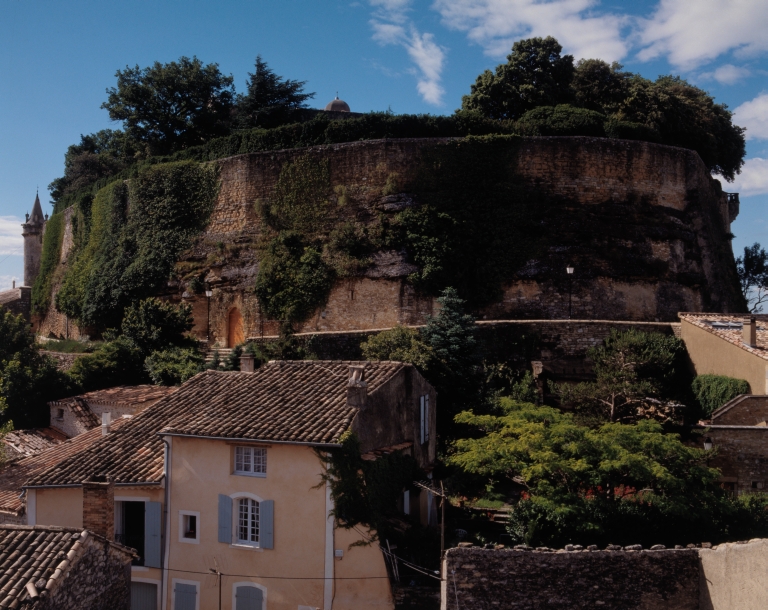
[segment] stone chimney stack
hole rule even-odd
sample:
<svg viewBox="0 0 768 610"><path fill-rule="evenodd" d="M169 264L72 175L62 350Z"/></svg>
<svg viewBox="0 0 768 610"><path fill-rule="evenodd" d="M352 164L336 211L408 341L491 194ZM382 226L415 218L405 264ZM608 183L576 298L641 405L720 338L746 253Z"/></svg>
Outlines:
<svg viewBox="0 0 768 610"><path fill-rule="evenodd" d="M255 373L255 359L254 355L249 353L244 352L240 357L240 371L247 373Z"/></svg>
<svg viewBox="0 0 768 610"><path fill-rule="evenodd" d="M355 366L351 365L349 368L349 378L347 386L347 405L363 409L366 406L368 394L368 386L364 379L365 371L365 366Z"/></svg>
<svg viewBox="0 0 768 610"><path fill-rule="evenodd" d="M115 534L115 525L114 486L112 480L102 475L96 475L83 483L83 528L91 531L113 542Z"/></svg>
<svg viewBox="0 0 768 610"><path fill-rule="evenodd" d="M756 326L756 317L752 316L744 318L742 330L743 333L742 338L743 342L748 346L753 347L757 347Z"/></svg>
<svg viewBox="0 0 768 610"><path fill-rule="evenodd" d="M101 426L102 432L102 436L108 435L110 431L111 417L111 412L102 412L102 422Z"/></svg>
<svg viewBox="0 0 768 610"><path fill-rule="evenodd" d="M31 287L34 283L36 278L39 273L42 253L42 246L45 223L45 219L42 212L39 196L37 194L31 214L27 215L26 222L22 224L22 235L24 239L24 285Z"/></svg>

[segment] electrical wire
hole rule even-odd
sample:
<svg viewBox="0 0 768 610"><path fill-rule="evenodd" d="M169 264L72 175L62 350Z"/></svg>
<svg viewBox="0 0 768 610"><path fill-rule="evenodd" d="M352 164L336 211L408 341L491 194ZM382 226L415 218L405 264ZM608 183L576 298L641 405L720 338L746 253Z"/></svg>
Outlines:
<svg viewBox="0 0 768 610"><path fill-rule="evenodd" d="M348 577L293 577L271 576L232 574L211 571L205 572L164 567L159 569L163 571L203 575L217 575L240 578L268 579L273 580L360 580L389 579L389 576Z"/></svg>

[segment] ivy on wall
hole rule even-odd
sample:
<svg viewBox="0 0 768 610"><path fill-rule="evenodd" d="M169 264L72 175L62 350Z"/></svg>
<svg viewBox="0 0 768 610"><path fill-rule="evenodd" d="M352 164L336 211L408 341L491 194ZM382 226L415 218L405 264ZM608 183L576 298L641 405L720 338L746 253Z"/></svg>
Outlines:
<svg viewBox="0 0 768 610"><path fill-rule="evenodd" d="M50 307L51 294L56 272L60 259L64 233L64 214L60 213L49 217L45 227L42 255L39 273L32 288L32 309L34 313L44 313Z"/></svg>
<svg viewBox="0 0 768 610"><path fill-rule="evenodd" d="M76 215L74 260L66 274L56 300L57 308L85 325L100 329L119 326L126 305L154 294L165 285L180 254L190 246L192 240L207 224L218 190L218 166L185 161L143 168L129 183L114 182L99 190L91 202L81 202Z"/></svg>

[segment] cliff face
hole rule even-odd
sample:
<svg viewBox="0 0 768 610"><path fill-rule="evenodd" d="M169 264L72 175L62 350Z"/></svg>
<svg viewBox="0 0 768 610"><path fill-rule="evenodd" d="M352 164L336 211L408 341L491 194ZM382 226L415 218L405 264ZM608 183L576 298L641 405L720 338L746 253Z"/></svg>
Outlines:
<svg viewBox="0 0 768 610"><path fill-rule="evenodd" d="M674 321L678 311L744 311L728 235L733 213L717 181L711 178L695 152L642 142L605 139L555 137L518 139L510 163L517 179L545 196L548 202L542 224L541 246L524 265L505 279L501 298L475 312L482 318L563 318L568 316L570 290L572 317L617 320ZM421 205L417 187L413 188L425 156L450 141L435 139L402 139L361 142L239 156L220 160L221 189L208 227L177 266L181 273L199 273L214 289L210 304L210 338L225 346L243 337L276 334L278 323L264 318L252 289L260 266L256 246L263 229L257 206L269 200L285 165L305 155L327 163L331 185L330 198L345 198L348 217L363 225L393 217L404 209ZM300 331L369 329L420 323L434 310L434 296L417 292L405 278L416 269L411 252L402 250L375 252L369 266L358 275L337 281L327 302L301 325ZM171 283L168 296L174 299L184 298L193 305L196 332L202 339L207 335L208 302L204 295L192 295L187 286ZM42 321L41 333L62 334L53 312ZM569 263L576 268L571 279L564 270ZM483 259L471 262L481 268Z"/></svg>

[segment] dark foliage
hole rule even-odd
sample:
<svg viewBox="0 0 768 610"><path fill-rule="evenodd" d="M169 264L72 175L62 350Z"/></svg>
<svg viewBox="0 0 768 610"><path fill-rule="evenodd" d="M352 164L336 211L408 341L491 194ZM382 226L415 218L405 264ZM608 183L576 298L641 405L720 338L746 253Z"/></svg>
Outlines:
<svg viewBox="0 0 768 610"><path fill-rule="evenodd" d="M694 378L692 385L692 391L702 410L705 417L709 417L716 410L740 394L750 394L750 384L745 380L719 375L699 375Z"/></svg>
<svg viewBox="0 0 768 610"><path fill-rule="evenodd" d="M742 292L744 298L750 306L750 311L754 313L762 310L762 303L768 301L768 255L758 242L744 248L744 256L736 258L737 271Z"/></svg>

